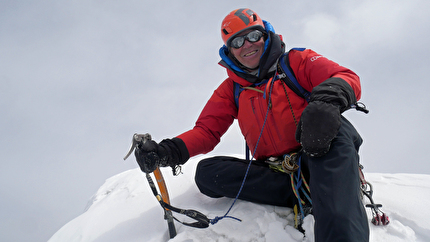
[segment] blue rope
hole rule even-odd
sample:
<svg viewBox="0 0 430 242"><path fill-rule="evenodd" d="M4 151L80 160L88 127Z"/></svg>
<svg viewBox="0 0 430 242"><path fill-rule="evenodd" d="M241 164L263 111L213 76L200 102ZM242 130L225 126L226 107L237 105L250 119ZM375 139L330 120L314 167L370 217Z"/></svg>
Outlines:
<svg viewBox="0 0 430 242"><path fill-rule="evenodd" d="M301 187L302 181L300 174L301 174L301 156L299 157L298 166L297 175L295 176L296 180L297 181L295 185L295 189L297 192L297 197L300 210L301 214L301 218L303 221L304 217L304 212L302 204L302 200L299 192Z"/></svg>
<svg viewBox="0 0 430 242"><path fill-rule="evenodd" d="M304 216L304 211L302 203L302 200L300 196L299 190L301 190L305 197L306 197L310 204L312 204L312 201L309 195L303 187L302 185L303 183L302 175L301 168L301 157L300 155L298 162L298 167L299 167L297 171L296 176L292 173L291 176L295 177L296 183L295 182L294 187L297 192L297 196L299 207L301 214L301 218L303 222Z"/></svg>
<svg viewBox="0 0 430 242"><path fill-rule="evenodd" d="M311 204L312 204L312 200L306 191L303 187L299 188L301 189L303 193L310 203Z"/></svg>
<svg viewBox="0 0 430 242"><path fill-rule="evenodd" d="M262 128L255 147L253 151L252 156L249 163L243 180L240 188L233 202L228 210L225 215L220 217L216 216L214 219L210 219L210 223L213 225L217 223L219 221L224 218L229 218L237 220L241 222L242 220L231 216L227 216L228 214L235 204L243 188L251 166L253 160L259 143L262 136L263 131L266 124L267 119L270 109L271 95L273 87L274 82L277 80L277 76L275 72L274 80L271 83L271 85L269 93L268 105L265 117Z"/></svg>

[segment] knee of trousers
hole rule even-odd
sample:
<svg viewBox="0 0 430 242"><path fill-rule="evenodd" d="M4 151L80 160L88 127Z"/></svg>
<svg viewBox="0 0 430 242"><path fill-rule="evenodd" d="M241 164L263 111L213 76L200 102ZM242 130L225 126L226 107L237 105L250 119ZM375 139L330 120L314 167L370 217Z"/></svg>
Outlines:
<svg viewBox="0 0 430 242"><path fill-rule="evenodd" d="M217 198L221 197L223 196L219 194L214 191L213 192L214 188L213 186L214 182L214 177L217 169L216 166L219 166L222 159L221 157L210 157L212 158L207 158L202 160L197 164L195 176L195 182L200 192L210 197Z"/></svg>

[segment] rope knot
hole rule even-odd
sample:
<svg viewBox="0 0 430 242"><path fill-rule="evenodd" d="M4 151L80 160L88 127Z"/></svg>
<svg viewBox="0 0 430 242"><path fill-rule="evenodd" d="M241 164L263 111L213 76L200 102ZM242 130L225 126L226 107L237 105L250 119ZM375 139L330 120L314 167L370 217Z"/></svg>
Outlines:
<svg viewBox="0 0 430 242"><path fill-rule="evenodd" d="M225 217L220 217L216 216L215 218L210 220L210 223L213 225L217 223L217 222L223 218Z"/></svg>

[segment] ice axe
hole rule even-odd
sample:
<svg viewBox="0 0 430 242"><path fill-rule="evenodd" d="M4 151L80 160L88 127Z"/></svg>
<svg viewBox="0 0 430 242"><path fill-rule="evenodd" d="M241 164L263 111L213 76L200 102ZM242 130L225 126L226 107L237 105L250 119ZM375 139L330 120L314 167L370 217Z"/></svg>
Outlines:
<svg viewBox="0 0 430 242"><path fill-rule="evenodd" d="M163 219L167 220L168 226L168 230L170 238L174 238L176 235L176 229L174 224L173 217L171 210L167 209L163 204L169 204L170 206L170 201L168 192L166 184L163 176L158 166L153 172L159 189L161 194L159 194L155 185L149 173L146 173L146 177L154 195L157 199L162 205L165 214ZM134 134L132 140L131 146L128 153L124 158L125 161L131 154L135 149L139 143L148 141L152 139L150 134Z"/></svg>

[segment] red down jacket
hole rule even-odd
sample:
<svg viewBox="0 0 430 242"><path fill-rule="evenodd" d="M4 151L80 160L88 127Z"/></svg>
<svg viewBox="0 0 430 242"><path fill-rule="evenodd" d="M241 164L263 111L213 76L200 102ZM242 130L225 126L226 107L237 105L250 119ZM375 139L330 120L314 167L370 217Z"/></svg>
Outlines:
<svg viewBox="0 0 430 242"><path fill-rule="evenodd" d="M233 122L237 118L242 133L251 151L256 148L255 159L265 159L269 157L282 155L298 149L300 145L295 139L296 123L300 120L301 114L307 105L306 101L297 95L279 80L274 81L270 97L272 102L263 131L262 136L257 146L257 141L264 123L268 107L269 83L255 87L265 92L266 95L258 91L247 89L243 90L239 97L239 108L235 105L234 90L234 81L245 87L252 86L250 82L238 76L231 70L227 68L228 77L214 92L202 111L196 123L194 128L178 136L186 144L190 157L211 151L220 142L220 138L227 130ZM359 77L351 71L309 49L303 51L291 50L289 56L290 65L300 85L305 89L309 91L330 77L340 77L352 86L358 101L360 99L361 91Z"/></svg>

